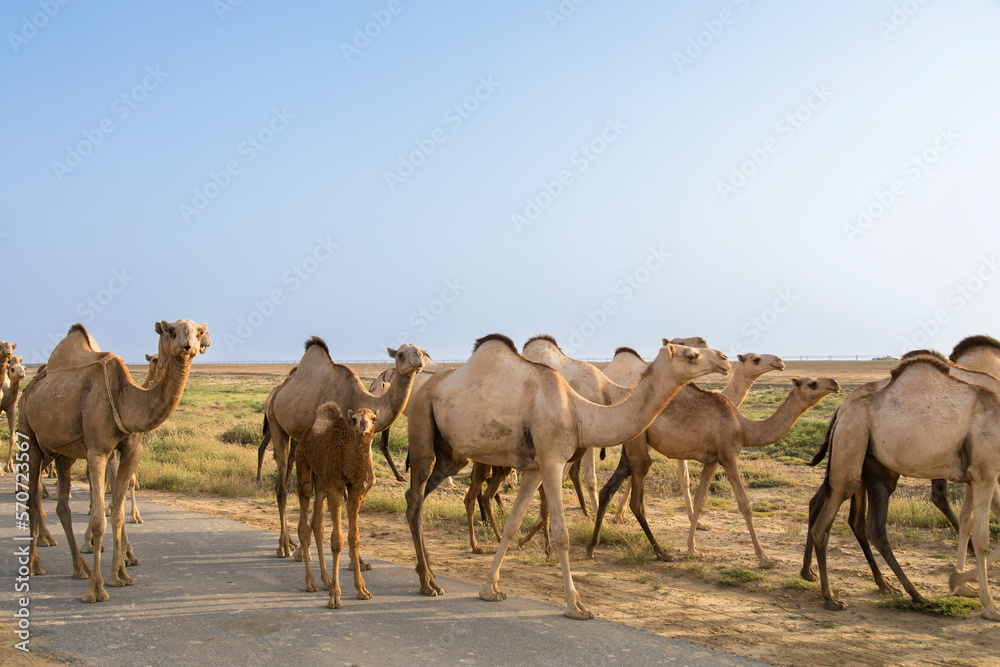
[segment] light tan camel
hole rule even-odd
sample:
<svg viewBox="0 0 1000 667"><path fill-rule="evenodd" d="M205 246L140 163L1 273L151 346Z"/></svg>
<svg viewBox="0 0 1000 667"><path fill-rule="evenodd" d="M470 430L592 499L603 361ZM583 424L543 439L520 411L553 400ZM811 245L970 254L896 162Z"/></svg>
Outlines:
<svg viewBox="0 0 1000 667"><path fill-rule="evenodd" d="M339 565L343 542L341 523L341 505L346 492L349 530L348 535L350 562L358 599L363 600L373 598L364 583L359 552L359 510L365 496L375 482L371 456L371 445L375 434L374 426L380 415L364 407L356 411L348 409L346 420L337 405L331 402L317 408L315 421L296 448L295 457L297 488L300 505L298 532L305 571L305 591L317 591L309 560L310 536L315 537L323 587L330 592L327 608L342 609ZM331 521L332 580L328 573L322 547L324 537L323 520L324 505L329 502ZM311 526L308 517L309 499L315 493Z"/></svg>
<svg viewBox="0 0 1000 667"><path fill-rule="evenodd" d="M738 355L738 362L733 365L733 373L725 388L719 393L728 399L737 409L741 406L755 381L768 372L784 370L784 364L780 357L768 354L747 353ZM676 460L677 476L685 506L690 520L693 514L693 507L691 497L689 472L686 460ZM613 523L623 523L631 494L631 478L626 481L616 514L608 520ZM707 530L711 528L700 522L696 524L698 530ZM633 358L629 354L626 359Z"/></svg>
<svg viewBox="0 0 1000 667"><path fill-rule="evenodd" d="M271 391L265 400L264 407L264 411L265 415L263 420L262 437L261 443L258 447L258 455L257 482L261 482L261 476L263 461L267 447L271 440L270 436L270 432L266 415L276 396L287 384L298 368L297 366L293 366L288 373L284 380ZM286 487L290 480L292 466L289 464L286 477ZM291 444L291 449L295 447L294 439ZM289 456L292 456L291 451Z"/></svg>
<svg viewBox="0 0 1000 667"><path fill-rule="evenodd" d="M448 369L448 367L437 363L427 354L423 352L424 367L414 379L411 391L411 396L415 394L432 375ZM370 385L369 392L376 396L383 394L388 390L394 380L396 371L393 367L382 372ZM380 449L386 462L389 466L397 481L406 481L396 467L392 459L389 448L391 425L381 432ZM407 414L405 405L402 414Z"/></svg>
<svg viewBox="0 0 1000 667"><path fill-rule="evenodd" d="M387 349L389 356L395 360L397 375L386 394L376 397L366 391L357 374L349 367L334 362L324 341L314 336L305 342L305 351L295 373L286 379L284 386L265 407L265 417L277 467L276 492L280 526L278 557L290 557L295 544L288 531L285 514L287 495L287 472L291 439L300 441L313 423L317 408L323 403L335 402L343 412L367 408L381 415L374 426L376 434L392 424L405 407L415 376L422 370L424 351L413 344L404 344L397 350Z"/></svg>
<svg viewBox="0 0 1000 667"><path fill-rule="evenodd" d="M407 516L416 553L421 594L433 596L444 593L433 579L424 542L422 516L424 496L472 460L493 465L509 466L524 472L521 484L480 597L491 602L507 597L498 589L499 570L509 543L517 534L525 512L540 484L544 485L552 517L552 538L559 556L564 581L566 616L578 619L593 618L573 584L568 555L568 534L563 511L561 484L565 464L575 456L579 447L603 447L627 441L646 428L685 382L713 371L728 373L729 363L719 366L693 348L666 346L661 350L628 399L613 406L599 406L579 396L553 368L524 359L508 337L494 334L478 339L470 359L458 369L434 375L417 395L409 409L409 451L412 481L407 492Z"/></svg>
<svg viewBox="0 0 1000 667"><path fill-rule="evenodd" d="M773 414L764 420L752 420L742 415L728 399L718 393L705 390L693 384L686 385L646 431L645 438L635 438L624 445L620 464L601 492L601 502L588 554L592 556L594 548L599 542L602 519L613 494L629 473L632 480L630 506L660 561L674 560L658 544L644 518L643 483L651 463L650 448L670 458L699 460L704 466L694 501L694 510L688 534L687 556L701 556L695 541L697 521L704 507L715 470L721 464L734 491L738 507L747 525L761 568L770 568L775 564L766 556L755 531L750 503L743 485L738 467L738 456L744 447L762 447L772 444L788 433L801 415L827 395L841 390L833 378L792 378L793 388Z"/></svg>
<svg viewBox="0 0 1000 667"><path fill-rule="evenodd" d="M20 384L26 375L26 370L22 363L22 356L13 356L8 366L6 375L7 379L2 390L2 398L0 398L0 411L6 415L10 436L9 441L10 447L7 461L4 470L0 470L0 477L5 472L14 472L14 465L13 458L16 445L16 423L14 419L15 409L19 394Z"/></svg>
<svg viewBox="0 0 1000 667"><path fill-rule="evenodd" d="M901 363L893 370L889 384L840 408L831 436L830 461L821 491L823 496L822 506L811 522L810 532L815 548L826 609L839 610L847 606L832 595L827 570L826 549L830 528L842 503L862 486L862 469L867 456L896 473L926 479L940 478L971 484L971 499L974 515L973 545L976 555L982 618L1000 621L1000 613L995 609L986 576L986 563L989 547L989 506L1000 475L1000 397L990 390L970 384L952 376L949 364L924 355Z"/></svg>
<svg viewBox="0 0 1000 667"><path fill-rule="evenodd" d="M43 466L56 457L59 470L58 512L72 553L75 578L89 577L88 590L82 599L85 603L108 600L100 568L101 540L105 530L104 499L105 470L108 458L117 447L122 453L120 472L113 495L111 523L114 540L110 583L114 586L130 585L134 582L125 570L126 564L138 564L124 531L124 500L128 481L137 468L142 445L129 436L149 432L164 422L175 410L181 398L193 358L197 355L207 327L185 319L170 323L162 321L155 324L160 362L167 367L162 380L149 389L141 389L133 380L120 356L102 352L82 325L76 324L52 352L45 370L39 373L24 391L19 412L19 432L29 439L29 509L32 536L39 534L41 520L40 473ZM70 469L74 460L84 458L88 463L91 505L90 521L94 544L92 569L88 572L73 535L69 505ZM44 574L33 539L31 544L30 563L32 574Z"/></svg>

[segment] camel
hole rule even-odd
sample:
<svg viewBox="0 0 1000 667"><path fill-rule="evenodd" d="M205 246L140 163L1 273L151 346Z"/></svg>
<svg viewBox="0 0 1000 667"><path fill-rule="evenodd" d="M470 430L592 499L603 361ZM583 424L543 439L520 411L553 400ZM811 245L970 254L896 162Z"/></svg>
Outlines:
<svg viewBox="0 0 1000 667"><path fill-rule="evenodd" d="M1000 475L1000 398L994 392L953 377L950 365L930 356L920 356L900 363L892 372L889 383L883 388L860 397L840 408L831 435L830 460L821 490L822 500L820 510L810 516L810 534L815 548L826 609L841 610L847 606L832 595L827 569L826 549L830 528L841 504L861 487L864 462L867 456L894 473L925 479L941 478L969 484L974 525L972 541L976 557L982 618L1000 621L1000 613L995 609L986 576L986 564L989 546L988 510Z"/></svg>
<svg viewBox="0 0 1000 667"><path fill-rule="evenodd" d="M38 374L23 392L19 413L19 432L27 438L29 449L29 511L32 537L39 535L42 519L40 470L54 458L59 470L58 512L73 557L75 578L90 578L83 602L97 602L109 600L100 568L102 536L105 530L104 491L106 465L111 452L119 448L122 458L112 500L111 524L114 541L110 583L118 587L135 583L125 570L126 565L139 565L124 532L124 501L128 481L137 468L142 442L130 436L154 430L174 412L181 398L193 359L197 355L208 326L187 320L156 322L154 329L159 336L158 355L165 367L163 378L150 389L141 389L133 380L120 356L102 352L82 325L76 323L51 354L46 368ZM88 461L91 506L90 523L93 536L93 568L89 571L81 556L73 534L69 506L70 468L74 460L82 458ZM36 550L36 540L31 541L29 563L32 574L45 574Z"/></svg>
<svg viewBox="0 0 1000 667"><path fill-rule="evenodd" d="M848 522L866 558L881 594L898 593L884 578L872 553L869 541L874 541L884 558L914 602L921 603L926 602L905 575L895 558L888 540L886 525L889 498L896 488L899 476L870 456L865 459L862 471L862 484L852 497ZM901 362L921 356L931 356L948 365L953 377L1000 394L1000 380L989 374L960 367L934 350L915 350L902 355ZM956 571L961 573L968 544L968 534L963 534L947 500L946 479L934 479L932 483L932 500L960 534L959 545L960 556L956 561ZM824 459L830 446L832 433L841 409L862 397L884 388L889 384L890 378L863 385L855 389L832 417L822 446L809 465L815 466ZM800 577L809 581L815 581L818 575L812 567L813 542L808 532ZM823 503L825 486L821 486L810 502L810 524L814 521ZM964 584L957 593L974 597L978 594L965 584L971 577L953 582L952 589ZM1000 488L993 495L992 510L1000 517ZM1000 354L1000 347L996 347L995 354ZM962 509L971 507L967 501Z"/></svg>
<svg viewBox="0 0 1000 667"><path fill-rule="evenodd" d="M317 591L309 560L310 532L315 536L322 583L330 595L327 608L342 609L339 564L343 543L341 527L341 505L346 491L349 528L348 537L350 564L359 600L371 599L372 595L365 587L359 553L359 535L358 520L360 507L367 493L375 483L371 457L371 445L375 434L374 425L380 415L368 409L348 410L346 420L337 404L329 402L317 408L315 420L297 447L295 457L297 488L300 504L298 531L305 570L305 591ZM330 506L331 522L332 581L327 569L323 551L323 512L326 501ZM309 499L316 492L311 527L308 520Z"/></svg>
<svg viewBox="0 0 1000 667"><path fill-rule="evenodd" d="M733 365L733 373L725 388L719 393L728 399L738 409L743 403L755 381L764 374L775 370L784 371L784 364L781 358L770 354L747 353L738 355L738 363ZM690 489L690 479L686 460L677 460L677 475L683 499L690 519L693 511ZM625 520L624 512L628 507L628 501L631 495L631 479L627 479L617 511L608 521L622 524ZM710 527L699 522L697 526L697 530L708 530Z"/></svg>
<svg viewBox="0 0 1000 667"><path fill-rule="evenodd" d="M496 333L477 339L470 358L462 367L434 375L415 397L409 411L410 488L406 492L408 521L416 553L420 592L428 597L444 594L433 578L424 541L422 515L424 497L436 488L444 478L457 473L470 459L486 464L514 467L524 474L480 597L490 602L507 598L498 588L500 568L509 543L518 532L524 513L540 485L544 485L552 519L552 538L558 553L563 576L567 618L592 619L593 614L583 603L573 583L568 554L569 537L563 510L561 484L564 468L581 447L605 447L627 441L646 429L685 383L710 372L729 373L729 362L711 360L694 348L664 346L627 399L613 406L599 406L579 396L553 368L524 359L508 337Z"/></svg>
<svg viewBox="0 0 1000 667"><path fill-rule="evenodd" d="M387 349L389 356L395 360L396 376L387 393L376 397L366 391L358 376L350 367L335 363L330 356L327 345L321 338L314 336L305 342L305 351L295 373L286 379L283 388L277 392L269 405L265 405L265 417L278 470L276 488L280 527L278 557L290 557L295 544L288 531L285 514L287 495L286 477L291 440L300 441L313 423L317 408L323 403L335 402L343 412L367 408L381 415L375 424L375 433L382 431L394 422L406 405L415 376L422 370L425 352L415 345L405 344L396 350Z"/></svg>
<svg viewBox="0 0 1000 667"><path fill-rule="evenodd" d="M262 435L262 441L258 448L258 464L256 481L260 483L261 479L262 465L267 447L271 440L269 427L266 414L278 393L285 387L298 368L297 366L293 366L288 373L285 379L270 392L264 403L264 410L265 416L263 420ZM290 482L291 468L289 465L285 482L286 486ZM293 450L295 446L295 441L293 440L290 447L289 458L293 457Z"/></svg>
<svg viewBox="0 0 1000 667"><path fill-rule="evenodd" d="M427 354L423 351L423 368L413 381L413 385L411 389L411 395L414 395L433 374L446 370L448 367L437 363ZM395 378L396 370L391 368L382 372L370 385L369 392L377 397L388 390ZM381 432L380 449L396 480L401 482L406 480L394 465L389 449L391 425ZM406 407L404 406L403 415L407 414Z"/></svg>
<svg viewBox="0 0 1000 667"><path fill-rule="evenodd" d="M16 445L16 425L14 420L15 408L19 394L20 384L27 374L22 362L23 358L19 356L12 356L6 374L7 380L4 384L0 401L0 411L6 415L10 437L10 447L7 461L4 469L0 471L0 477L5 472L14 472L14 465L13 458Z"/></svg>
<svg viewBox="0 0 1000 667"><path fill-rule="evenodd" d="M704 507L715 470L721 464L734 491L739 509L746 523L761 568L771 568L776 564L767 557L755 531L750 504L738 470L738 456L743 447L763 447L774 443L789 432L801 415L829 394L839 392L839 384L832 378L792 378L793 387L782 403L770 417L762 420L752 420L742 415L729 399L718 393L705 390L693 384L686 385L646 431L645 438L639 437L625 443L620 464L600 493L601 501L592 538L587 550L590 557L599 541L602 519L614 493L628 475L633 479L630 506L660 561L674 560L658 544L645 519L643 496L643 482L651 464L650 448L674 459L696 459L704 465L696 494L687 543L687 557L702 556L696 547L697 521Z"/></svg>

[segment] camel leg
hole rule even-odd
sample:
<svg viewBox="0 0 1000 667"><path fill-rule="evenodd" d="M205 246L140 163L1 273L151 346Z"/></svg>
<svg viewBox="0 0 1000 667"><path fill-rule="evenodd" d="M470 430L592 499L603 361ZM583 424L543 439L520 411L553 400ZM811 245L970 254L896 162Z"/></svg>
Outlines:
<svg viewBox="0 0 1000 667"><path fill-rule="evenodd" d="M619 503L618 508L614 515L608 521L612 523L624 523L626 520L625 512L629 505L629 499L631 495L631 480L629 477L624 484L626 484Z"/></svg>
<svg viewBox="0 0 1000 667"><path fill-rule="evenodd" d="M416 568L420 584L420 594L427 596L443 595L444 591L435 583L424 540L422 508L428 482L436 463L436 453L434 447L435 437L440 437L433 420L429 405L421 405L419 410L412 406L409 411L408 436L408 457L410 464L410 486L405 495L407 503L407 520L414 545L417 563Z"/></svg>
<svg viewBox="0 0 1000 667"><path fill-rule="evenodd" d="M693 515L693 508L692 499L690 491L690 481L688 464L687 460L680 459L676 460L678 481L680 486L681 493L684 500L689 521L694 522ZM711 525L695 522L696 530L706 531L711 530Z"/></svg>
<svg viewBox="0 0 1000 667"><path fill-rule="evenodd" d="M552 549L549 527L550 516L549 513L549 508L545 493L544 488L540 486L539 493L539 508L540 506L539 518L536 522L518 541L518 546L522 547L529 543L538 532L544 528L545 546L544 551L546 558L553 558L555 554Z"/></svg>
<svg viewBox="0 0 1000 667"><path fill-rule="evenodd" d="M289 458L291 443L290 437L281 429L276 420L270 420L269 424L273 446L273 455L277 466L276 495L279 517L279 545L276 555L280 558L286 558L292 555L292 551L296 546L290 535L286 519L287 487L287 477L290 473Z"/></svg>
<svg viewBox="0 0 1000 667"><path fill-rule="evenodd" d="M501 532L497 524L492 504L494 500L504 509L502 500L499 496L499 491L505 480L512 470L510 467L492 466L488 483L485 492L479 497L481 513L484 523L488 522L498 543L501 537Z"/></svg>
<svg viewBox="0 0 1000 667"><path fill-rule="evenodd" d="M830 529L840 507L849 495L852 495L858 486L851 484L854 488L842 489L832 487L826 479L821 490L825 497L819 511L809 529L813 541L820 578L821 588L825 601L825 608L829 610L842 610L846 608L846 604L834 598L830 585L827 567L826 552Z"/></svg>
<svg viewBox="0 0 1000 667"><path fill-rule="evenodd" d="M623 448L619 464L609 480L601 490L597 507L594 527L591 541L586 549L589 557L593 558L593 552L599 541L604 516L614 495L625 480L630 479L631 471L630 464Z"/></svg>
<svg viewBox="0 0 1000 667"><path fill-rule="evenodd" d="M339 582L339 565L343 542L341 519L341 508L343 501L343 489L331 484L328 490L327 501L330 507L331 521L331 534L330 543L332 559L332 574L329 591L330 595L327 607L333 609L342 609L341 596L341 588Z"/></svg>
<svg viewBox="0 0 1000 667"><path fill-rule="evenodd" d="M573 484L581 509L585 516L590 516L583 490L583 486L581 482L581 471L582 459L581 459L567 465L566 471Z"/></svg>
<svg viewBox="0 0 1000 667"><path fill-rule="evenodd" d="M541 476L538 470L530 470L524 472L519 490L504 526L500 542L488 573L486 582L479 592L480 599L491 601L500 601L506 599L506 595L498 589L499 570L509 544L518 534L523 517L541 483ZM562 469L557 472L561 483Z"/></svg>
<svg viewBox="0 0 1000 667"><path fill-rule="evenodd" d="M132 523L140 524L143 523L136 501L136 492L138 488L137 474L134 474L129 481L129 489L131 498L132 508L131 517L132 515Z"/></svg>
<svg viewBox="0 0 1000 667"><path fill-rule="evenodd" d="M466 511L470 543L472 553L479 554L483 553L477 542L474 527L474 511L477 500L480 496L479 492L485 477L490 468L487 464L474 463L471 475L470 486L464 499ZM484 526L486 513L485 509L481 507L483 516Z"/></svg>
<svg viewBox="0 0 1000 667"><path fill-rule="evenodd" d="M67 538L73 564L73 579L88 579L92 572L82 556L73 532L71 513L69 504L70 490L70 469L75 461L64 456L59 456L56 460L58 474L57 513Z"/></svg>
<svg viewBox="0 0 1000 667"><path fill-rule="evenodd" d="M142 449L141 440L137 440L134 446L119 451L118 473L112 495L111 508L111 522L113 534L113 544L111 574L109 584L113 586L125 586L134 585L134 580L126 573L126 565L138 565L139 561L131 551L131 546L128 541L125 529L124 514L125 497L132 478L138 465Z"/></svg>
<svg viewBox="0 0 1000 667"><path fill-rule="evenodd" d="M881 594L898 593L900 592L888 583L883 576L871 549L870 540L874 539L877 543L879 539L874 527L879 523L878 512L880 502L888 503L888 494L878 494L873 488L881 483L875 480L870 480L867 486L860 488L851 498L848 522L866 558L876 584ZM867 502L871 496L871 503ZM867 518L873 519L870 523Z"/></svg>
<svg viewBox="0 0 1000 667"><path fill-rule="evenodd" d="M101 543L107 524L104 512L104 488L107 458L98 452L88 453L88 467L90 486L90 523L94 546L93 553L93 562L87 591L82 598L82 602L100 602L108 600L109 596L104 587L104 582L101 570Z"/></svg>
<svg viewBox="0 0 1000 667"><path fill-rule="evenodd" d="M29 549L29 569L31 575L45 575L46 571L41 564L37 549L41 542L40 530L44 523L44 512L42 508L42 486L41 475L43 467L49 460L41 450L33 433L22 418L17 431L21 433L22 443L27 443L28 453L28 473L27 486L29 494L28 504L29 526L29 534L32 538ZM23 456L19 448L18 465L23 465Z"/></svg>
<svg viewBox="0 0 1000 667"><path fill-rule="evenodd" d="M118 475L118 471L120 454L117 449L110 454L106 470L105 483L107 492L112 492L115 487L115 481ZM110 516L111 506L109 503L105 509L106 516Z"/></svg>
<svg viewBox="0 0 1000 667"><path fill-rule="evenodd" d="M711 484L712 479L718 466L718 462L704 464L697 491L694 499L693 514L689 528L687 544L687 557L702 557L703 555L696 547L696 541L697 519L700 515L706 503Z"/></svg>
<svg viewBox="0 0 1000 667"><path fill-rule="evenodd" d="M581 460L581 467L583 480L590 506L596 511L598 502L597 493L597 476L596 472L597 464L598 450L594 448L588 448ZM593 515L589 512L584 512L589 517Z"/></svg>
<svg viewBox="0 0 1000 667"><path fill-rule="evenodd" d="M894 556L887 534L886 527L889 497L894 490L899 476L892 473L873 460L867 463L870 470L872 465L877 465L883 472L878 483L872 483L868 485L868 495L871 500L869 511L872 515L872 520L867 527L869 539L874 540L879 551L913 601L919 604L927 602L915 588L901 568ZM882 592L884 587L894 591L883 581L879 583L880 573L876 578L876 582ZM878 572L877 565L873 570L873 575ZM882 479L887 480L883 484Z"/></svg>
<svg viewBox="0 0 1000 667"><path fill-rule="evenodd" d="M348 486L347 512L349 525L348 530L348 540L350 559L350 567L354 576L354 583L357 593L356 598L360 600L372 599L372 595L365 586L359 556L360 537L359 524L359 517L360 507L366 494L366 490L363 485L354 483Z"/></svg>
<svg viewBox="0 0 1000 667"><path fill-rule="evenodd" d="M750 502L743 485L736 458L725 457L720 460L736 496L737 503L747 525L761 568L766 569L774 567L776 563L767 557L755 530Z"/></svg>
<svg viewBox="0 0 1000 667"><path fill-rule="evenodd" d="M806 541L803 559L803 563L800 573L800 578L807 581L814 582L818 577L818 575L812 566L813 543L811 531L807 529L806 534ZM819 487L810 500L809 507L807 526L812 526L822 508L825 498L826 484Z"/></svg>
<svg viewBox="0 0 1000 667"><path fill-rule="evenodd" d="M319 503L314 503L314 513L312 519L312 527L310 524L308 510L310 497L313 493L312 472L302 458L295 460L297 484L297 494L299 501L299 509L297 531L302 555L301 560L305 569L305 591L310 592L318 590L310 565L310 550L311 532L315 530L317 521L315 510ZM321 571L325 560L320 557Z"/></svg>
<svg viewBox="0 0 1000 667"><path fill-rule="evenodd" d="M4 412L7 419L9 434L9 451L8 458L4 467L0 472L1 477L4 472L11 473L15 472L14 461L14 453L16 449L16 426L13 418L15 406L12 403Z"/></svg>
<svg viewBox="0 0 1000 667"><path fill-rule="evenodd" d="M958 521L950 505L947 495L947 480L943 479L933 479L931 489L931 499L933 504L942 512L949 522L957 532L959 529Z"/></svg>
<svg viewBox="0 0 1000 667"><path fill-rule="evenodd" d="M974 525L972 539L976 560L976 571L979 581L979 598L983 608L980 612L980 616L985 619L995 621L1000 621L1000 612L995 608L987 577L987 562L989 555L990 538L989 527L989 516L991 503L997 483L995 477L983 479L977 476L974 471L973 475L972 488Z"/></svg>
<svg viewBox="0 0 1000 667"><path fill-rule="evenodd" d="M315 484L313 491L313 509L311 527L317 553L317 558L319 565L323 590L329 591L331 586L331 577L327 568L323 547L324 537L324 516L326 509L328 491L323 485ZM300 546L304 558L306 547Z"/></svg>
<svg viewBox="0 0 1000 667"><path fill-rule="evenodd" d="M972 529L972 513L971 490L967 487L959 522L960 526L958 547L960 552L956 560L955 572L951 576L949 583L953 594L968 597L977 597L979 592L968 583L977 579L977 569L965 570L967 547ZM1000 484L994 490L992 501L992 512L1000 518ZM1000 547L987 558L987 566L1000 558Z"/></svg>
<svg viewBox="0 0 1000 667"><path fill-rule="evenodd" d="M386 462L389 466L397 481L402 482L406 480L400 473L396 467L392 459L389 448L389 439L391 426L381 432L380 449Z"/></svg>

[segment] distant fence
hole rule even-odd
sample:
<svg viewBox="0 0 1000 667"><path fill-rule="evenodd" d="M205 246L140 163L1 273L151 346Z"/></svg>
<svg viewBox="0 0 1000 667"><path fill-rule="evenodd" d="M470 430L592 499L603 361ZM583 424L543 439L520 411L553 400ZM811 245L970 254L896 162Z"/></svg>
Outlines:
<svg viewBox="0 0 1000 667"><path fill-rule="evenodd" d="M890 355L863 354L845 355L815 354L807 355L779 355L784 361L893 361L898 359ZM194 365L294 365L299 363L300 359L293 360L259 360L237 361L195 361ZM392 364L391 359L368 359L334 360L342 364L373 364L377 365ZM612 358L584 358L580 360L592 363L609 363ZM467 359L434 360L442 364L460 364L465 363ZM139 365L147 363L143 362L126 362L130 365Z"/></svg>

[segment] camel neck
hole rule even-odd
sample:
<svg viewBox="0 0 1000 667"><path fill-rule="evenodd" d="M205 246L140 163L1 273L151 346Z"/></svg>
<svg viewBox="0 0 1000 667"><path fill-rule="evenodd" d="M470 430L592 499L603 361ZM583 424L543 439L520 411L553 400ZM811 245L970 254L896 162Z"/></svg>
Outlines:
<svg viewBox="0 0 1000 667"><path fill-rule="evenodd" d="M115 364L118 376L118 393L113 398L120 402L118 408L124 427L134 433L145 433L151 431L160 425L173 413L180 401L190 370L191 359L182 360L166 353L161 348L160 363L167 364L163 376L150 388L144 389L134 382L122 363Z"/></svg>
<svg viewBox="0 0 1000 667"><path fill-rule="evenodd" d="M806 402L797 390L792 390L775 411L772 415L762 420L752 420L737 412L744 435L744 447L761 447L773 444L788 433L799 418L812 404Z"/></svg>
<svg viewBox="0 0 1000 667"><path fill-rule="evenodd" d="M746 398L756 379L747 372L743 363L738 363L734 369L733 374L726 386L720 393L723 396L731 401L735 407L739 407Z"/></svg>
<svg viewBox="0 0 1000 667"><path fill-rule="evenodd" d="M654 372L645 372L634 389L625 401L609 406L598 405L579 397L574 397L576 409L580 424L580 445L586 447L607 447L623 443L635 437L647 429L689 378L679 378L669 372L660 377Z"/></svg>

